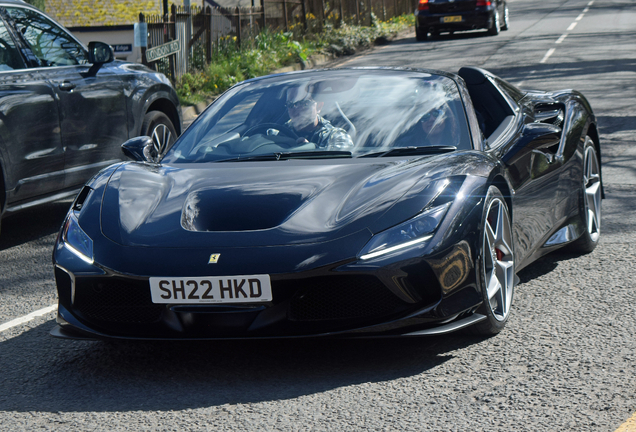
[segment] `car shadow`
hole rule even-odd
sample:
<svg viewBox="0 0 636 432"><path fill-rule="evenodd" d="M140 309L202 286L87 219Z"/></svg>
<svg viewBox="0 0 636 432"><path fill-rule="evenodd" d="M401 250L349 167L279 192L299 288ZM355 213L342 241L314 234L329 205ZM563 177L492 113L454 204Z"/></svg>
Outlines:
<svg viewBox="0 0 636 432"><path fill-rule="evenodd" d="M407 44L418 43L416 44L425 43L429 43L456 40L469 40L479 38L488 37L490 36L486 30L471 30L469 31L464 31L451 33L447 32L435 35L436 36L429 35L425 40L417 41L414 33L412 38L406 38L398 40L392 42L392 45Z"/></svg>
<svg viewBox="0 0 636 432"><path fill-rule="evenodd" d="M8 249L58 232L62 224L72 202L70 199L65 200L36 207L20 211L9 215L4 218L1 223L0 244L0 251Z"/></svg>
<svg viewBox="0 0 636 432"><path fill-rule="evenodd" d="M0 411L85 412L178 410L241 403L285 400L332 390L343 387L388 381L404 378L426 380L417 376L443 364L454 357L453 352L484 340L459 334L448 337L373 339L305 339L233 341L151 342L102 342L70 341L51 338L47 333L55 323L48 321L18 336L0 343L0 370L4 371L0 384Z"/></svg>
<svg viewBox="0 0 636 432"><path fill-rule="evenodd" d="M525 283L545 275L556 269L561 261L567 261L581 257L581 253L570 252L566 249L561 249L550 253L540 258L517 273L521 283Z"/></svg>

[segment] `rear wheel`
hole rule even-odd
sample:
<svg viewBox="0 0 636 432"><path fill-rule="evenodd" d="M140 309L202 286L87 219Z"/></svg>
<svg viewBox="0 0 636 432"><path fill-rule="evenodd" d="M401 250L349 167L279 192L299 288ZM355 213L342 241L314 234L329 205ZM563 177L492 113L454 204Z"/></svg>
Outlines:
<svg viewBox="0 0 636 432"><path fill-rule="evenodd" d="M427 38L428 29L419 27L416 26L415 28L416 38L417 41L425 41Z"/></svg>
<svg viewBox="0 0 636 432"><path fill-rule="evenodd" d="M488 34L491 35L498 35L500 31L500 18L499 13L496 9L495 11L492 22L490 28L488 28Z"/></svg>
<svg viewBox="0 0 636 432"><path fill-rule="evenodd" d="M509 29L509 10L507 5L505 5L504 8L503 22L502 23L501 30L506 31Z"/></svg>
<svg viewBox="0 0 636 432"><path fill-rule="evenodd" d="M163 113L159 111L149 111L144 117L141 130L141 134L152 138L158 153L160 155L164 154L167 149L175 142L177 135L175 128L169 118Z"/></svg>
<svg viewBox="0 0 636 432"><path fill-rule="evenodd" d="M481 252L476 264L477 275L483 298L483 304L478 312L486 315L486 319L469 328L470 332L481 335L494 335L500 332L505 326L509 318L514 291L515 275L515 265L512 238L511 220L505 199L497 187L490 186L486 196L482 219L482 227Z"/></svg>
<svg viewBox="0 0 636 432"><path fill-rule="evenodd" d="M579 253L588 253L593 251L598 244L600 236L601 214L601 187L600 164L593 140L586 135L584 150L582 189L580 201L580 212L586 228L582 236L568 247L568 250Z"/></svg>

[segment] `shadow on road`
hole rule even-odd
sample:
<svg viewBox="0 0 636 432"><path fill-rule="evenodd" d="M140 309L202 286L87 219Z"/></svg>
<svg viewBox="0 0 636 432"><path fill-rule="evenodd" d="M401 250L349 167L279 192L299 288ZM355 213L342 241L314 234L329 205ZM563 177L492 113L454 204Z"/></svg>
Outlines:
<svg viewBox="0 0 636 432"><path fill-rule="evenodd" d="M22 211L5 217L2 221L0 240L0 251L41 238L59 231L65 216L69 209L72 200L69 199Z"/></svg>
<svg viewBox="0 0 636 432"><path fill-rule="evenodd" d="M380 382L413 377L440 366L454 357L452 352L482 340L465 336L395 339L346 340L334 339L255 341L189 342L78 342L50 338L47 333L54 324L49 321L19 336L0 343L0 368L3 372L0 382L0 411L83 412L178 410L241 403L284 400L371 382Z"/></svg>

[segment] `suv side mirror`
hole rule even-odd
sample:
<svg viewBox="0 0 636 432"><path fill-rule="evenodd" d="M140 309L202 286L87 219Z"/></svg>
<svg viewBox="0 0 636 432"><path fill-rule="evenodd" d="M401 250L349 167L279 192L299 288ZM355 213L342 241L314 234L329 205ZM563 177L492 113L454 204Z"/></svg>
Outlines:
<svg viewBox="0 0 636 432"><path fill-rule="evenodd" d="M88 47L89 49L88 55L89 57L89 62L93 64L99 64L108 63L114 61L114 52L111 46L105 43L101 42L90 42Z"/></svg>

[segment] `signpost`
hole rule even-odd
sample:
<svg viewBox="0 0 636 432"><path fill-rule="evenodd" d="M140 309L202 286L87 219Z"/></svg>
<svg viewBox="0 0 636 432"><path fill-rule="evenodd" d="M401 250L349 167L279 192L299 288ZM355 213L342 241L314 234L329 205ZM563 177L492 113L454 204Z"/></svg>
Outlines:
<svg viewBox="0 0 636 432"><path fill-rule="evenodd" d="M161 58L166 57L170 55L175 54L180 51L180 41L178 38L177 40L171 41L165 44L156 47L150 48L146 50L146 58L148 62L153 62Z"/></svg>

